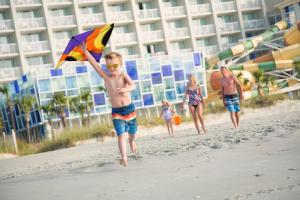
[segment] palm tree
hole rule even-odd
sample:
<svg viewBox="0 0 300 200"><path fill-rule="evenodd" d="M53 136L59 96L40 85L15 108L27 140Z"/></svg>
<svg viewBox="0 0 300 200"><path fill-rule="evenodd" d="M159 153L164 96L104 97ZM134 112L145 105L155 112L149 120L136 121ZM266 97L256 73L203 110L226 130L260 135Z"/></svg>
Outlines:
<svg viewBox="0 0 300 200"><path fill-rule="evenodd" d="M253 75L255 79L257 87L258 94L261 96L264 96L263 88L263 84L265 81L265 76L262 70L260 70L255 72L254 71Z"/></svg>
<svg viewBox="0 0 300 200"><path fill-rule="evenodd" d="M55 109L53 104L51 103L44 105L40 107L47 116L48 123L51 129L52 139L55 140L56 138L54 130L52 126L52 122L51 115L52 117L55 113Z"/></svg>
<svg viewBox="0 0 300 200"><path fill-rule="evenodd" d="M24 116L26 124L26 129L28 142L31 143L30 127L30 113L33 107L36 103L36 101L35 97L27 95L28 96L23 96L19 102L17 103L20 107L20 109L24 112Z"/></svg>
<svg viewBox="0 0 300 200"><path fill-rule="evenodd" d="M80 99L83 103L86 114L87 112L87 118L88 124L90 127L90 116L91 108L93 103L91 98L91 94L90 91L86 91L84 92L80 95Z"/></svg>
<svg viewBox="0 0 300 200"><path fill-rule="evenodd" d="M64 93L56 92L53 97L52 102L55 105L55 109L58 116L59 115L61 119L62 124L65 129L66 125L66 115L65 110L67 103L67 98Z"/></svg>
<svg viewBox="0 0 300 200"><path fill-rule="evenodd" d="M85 105L84 107L83 103L80 102L80 98L79 97L75 97L71 99L70 99L69 103L70 107L70 111L76 114L79 113L81 118L81 124L84 124L84 119Z"/></svg>

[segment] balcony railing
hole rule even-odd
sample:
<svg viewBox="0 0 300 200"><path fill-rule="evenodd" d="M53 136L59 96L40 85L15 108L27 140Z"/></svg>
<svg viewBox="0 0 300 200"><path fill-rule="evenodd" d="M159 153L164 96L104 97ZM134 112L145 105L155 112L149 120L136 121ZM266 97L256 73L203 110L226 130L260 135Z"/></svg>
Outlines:
<svg viewBox="0 0 300 200"><path fill-rule="evenodd" d="M164 39L163 32L162 30L158 30L154 31L148 31L142 32L142 40L145 41L151 41L155 40Z"/></svg>
<svg viewBox="0 0 300 200"><path fill-rule="evenodd" d="M236 45L239 43L223 43L222 46L222 50L225 50L231 48L231 47Z"/></svg>
<svg viewBox="0 0 300 200"><path fill-rule="evenodd" d="M220 28L220 32L222 33L233 32L240 31L240 27L238 22L232 22L228 23L225 23L218 28Z"/></svg>
<svg viewBox="0 0 300 200"><path fill-rule="evenodd" d="M18 6L20 5L24 6L22 5L29 5L38 4L42 4L42 0L14 0L16 6L17 4Z"/></svg>
<svg viewBox="0 0 300 200"><path fill-rule="evenodd" d="M192 14L190 15L198 15L206 13L211 13L211 6L208 4L197 4L189 6L191 7L190 13Z"/></svg>
<svg viewBox="0 0 300 200"><path fill-rule="evenodd" d="M236 4L235 1L228 1L230 2L225 2L217 3L216 6L217 11L220 12L234 11L238 8L236 8Z"/></svg>
<svg viewBox="0 0 300 200"><path fill-rule="evenodd" d="M25 29L30 28L28 29L37 28L41 28L46 27L45 18L42 17L40 18L19 19L17 20L17 24L18 28L23 29Z"/></svg>
<svg viewBox="0 0 300 200"><path fill-rule="evenodd" d="M80 20L83 25L87 25L100 24L105 23L104 14L102 13L97 13L93 14L85 14L80 16Z"/></svg>
<svg viewBox="0 0 300 200"><path fill-rule="evenodd" d="M111 22L118 21L116 22L125 21L129 21L133 20L133 18L132 11L121 11L117 12L111 12L109 16L108 17L108 21L113 21Z"/></svg>
<svg viewBox="0 0 300 200"><path fill-rule="evenodd" d="M11 67L9 68L0 68L0 80L3 81L14 80L18 78L22 75L22 71L21 67Z"/></svg>
<svg viewBox="0 0 300 200"><path fill-rule="evenodd" d="M67 16L63 16L55 17L51 17L51 26L54 27L69 26L76 25L76 20L74 15L71 15Z"/></svg>
<svg viewBox="0 0 300 200"><path fill-rule="evenodd" d="M9 0L0 0L0 6L8 6L9 4Z"/></svg>
<svg viewBox="0 0 300 200"><path fill-rule="evenodd" d="M196 27L193 27L193 30L192 28L194 35L205 35L212 34L216 33L215 28L216 27L212 24L208 25L204 25Z"/></svg>
<svg viewBox="0 0 300 200"><path fill-rule="evenodd" d="M13 20L0 20L0 31L14 30L12 29L14 29Z"/></svg>
<svg viewBox="0 0 300 200"><path fill-rule="evenodd" d="M173 17L177 16L186 15L185 8L182 6L179 6L175 7L168 7L164 9L164 13L165 17Z"/></svg>
<svg viewBox="0 0 300 200"><path fill-rule="evenodd" d="M94 2L102 2L102 0L78 0L79 3Z"/></svg>
<svg viewBox="0 0 300 200"><path fill-rule="evenodd" d="M49 69L54 67L54 65L52 64L40 64L36 65L32 65L28 66L29 70L33 75L38 76L50 76L50 71Z"/></svg>
<svg viewBox="0 0 300 200"><path fill-rule="evenodd" d="M50 50L49 42L47 41L40 41L36 42L27 42L22 44L22 47L23 51L27 52L27 53L31 52L48 51Z"/></svg>
<svg viewBox="0 0 300 200"><path fill-rule="evenodd" d="M239 2L241 2L240 6L241 8L242 9L249 9L260 8L262 7L261 2L261 0L244 0Z"/></svg>
<svg viewBox="0 0 300 200"><path fill-rule="evenodd" d="M64 47L65 49L69 41L69 39L58 39L56 40L55 41L55 48L58 50L64 50Z"/></svg>
<svg viewBox="0 0 300 200"><path fill-rule="evenodd" d="M207 55L212 55L216 53L217 51L218 53L218 46L216 45L213 45L209 46L197 47L196 50L203 52Z"/></svg>
<svg viewBox="0 0 300 200"><path fill-rule="evenodd" d="M159 9L156 8L152 9L140 10L138 14L138 18L141 19L155 18L159 18L160 17L159 10Z"/></svg>
<svg viewBox="0 0 300 200"><path fill-rule="evenodd" d="M49 4L54 3L65 3L72 2L72 0L47 0L45 1Z"/></svg>
<svg viewBox="0 0 300 200"><path fill-rule="evenodd" d="M122 34L117 34L113 36L113 41L116 43L122 44L124 43L128 43L137 42L137 38L136 33L124 33Z"/></svg>
<svg viewBox="0 0 300 200"><path fill-rule="evenodd" d="M169 37L172 38L184 37L188 37L190 36L189 29L186 27L182 28L176 28L172 30L173 29L168 30L170 31L168 34Z"/></svg>
<svg viewBox="0 0 300 200"><path fill-rule="evenodd" d="M0 44L0 54L11 54L18 53L18 48L17 44L13 43L9 44Z"/></svg>
<svg viewBox="0 0 300 200"><path fill-rule="evenodd" d="M253 20L248 20L243 22L244 24L244 29L248 30L250 29L265 28L265 21L262 19L257 19Z"/></svg>

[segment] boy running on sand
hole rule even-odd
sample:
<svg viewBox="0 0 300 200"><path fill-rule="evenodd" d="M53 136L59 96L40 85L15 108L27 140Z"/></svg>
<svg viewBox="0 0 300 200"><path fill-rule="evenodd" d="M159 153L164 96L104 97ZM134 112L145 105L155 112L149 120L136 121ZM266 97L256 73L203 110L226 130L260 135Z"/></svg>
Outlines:
<svg viewBox="0 0 300 200"><path fill-rule="evenodd" d="M221 86L222 84L221 92L223 100L224 105L230 113L231 119L234 126L236 129L239 125L239 117L240 105L240 101L244 99L243 92L241 85L237 78L231 73L229 73L226 66L221 66L220 70L223 76L221 80Z"/></svg>
<svg viewBox="0 0 300 200"><path fill-rule="evenodd" d="M135 135L137 131L136 117L135 106L131 101L131 97L129 92L135 89L135 85L131 79L127 74L121 72L120 69L122 65L122 56L116 52L112 52L106 55L105 56L106 66L110 73L109 75L104 72L94 58L89 52L86 48L86 44L84 42L80 47L84 52L89 62L95 70L104 80L107 91L112 108L112 116L113 124L117 134L118 138L118 145L121 156L120 164L124 166L128 165L126 150L126 143L127 131L129 134L128 138L132 153L136 153L136 145L134 141Z"/></svg>

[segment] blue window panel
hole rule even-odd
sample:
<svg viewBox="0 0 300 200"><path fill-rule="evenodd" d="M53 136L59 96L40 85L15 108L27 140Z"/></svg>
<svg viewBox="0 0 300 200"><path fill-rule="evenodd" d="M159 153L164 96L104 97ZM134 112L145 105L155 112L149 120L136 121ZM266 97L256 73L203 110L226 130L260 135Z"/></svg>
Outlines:
<svg viewBox="0 0 300 200"><path fill-rule="evenodd" d="M192 75L194 75L194 64L191 62L186 62L184 66L185 72L185 73L187 76Z"/></svg>
<svg viewBox="0 0 300 200"><path fill-rule="evenodd" d="M156 73L152 73L151 76L152 80L152 84L161 84L162 82L162 77L160 72Z"/></svg>
<svg viewBox="0 0 300 200"><path fill-rule="evenodd" d="M65 77L66 88L69 89L73 88L77 88L77 81L75 76L71 76L69 77Z"/></svg>
<svg viewBox="0 0 300 200"><path fill-rule="evenodd" d="M139 87L137 85L137 88L131 92L131 98L133 101L136 100L141 100L141 95Z"/></svg>
<svg viewBox="0 0 300 200"><path fill-rule="evenodd" d="M143 102L141 101L137 101L133 102L136 108L143 107Z"/></svg>
<svg viewBox="0 0 300 200"><path fill-rule="evenodd" d="M154 101L153 96L152 94L144 94L143 97L144 106L147 106L154 105Z"/></svg>
<svg viewBox="0 0 300 200"><path fill-rule="evenodd" d="M35 95L35 89L33 88L30 89L30 94L33 95Z"/></svg>
<svg viewBox="0 0 300 200"><path fill-rule="evenodd" d="M93 86L97 86L95 85L100 86L98 85L103 85L103 80L98 74L95 70L92 70L90 73L91 78L91 82Z"/></svg>
<svg viewBox="0 0 300 200"><path fill-rule="evenodd" d="M20 111L18 105L14 105L15 114L18 116L20 115Z"/></svg>
<svg viewBox="0 0 300 200"><path fill-rule="evenodd" d="M87 71L87 67L85 66L77 66L76 69L76 73L78 74L82 73L86 73Z"/></svg>
<svg viewBox="0 0 300 200"><path fill-rule="evenodd" d="M193 54L194 62L195 66L200 66L201 65L201 61L200 54L199 53L195 53Z"/></svg>
<svg viewBox="0 0 300 200"><path fill-rule="evenodd" d="M183 83L177 83L176 86L176 90L177 94L184 94L185 93L186 85L186 84L182 82Z"/></svg>
<svg viewBox="0 0 300 200"><path fill-rule="evenodd" d="M95 106L104 105L106 104L105 98L105 94L103 93L97 93L99 94L94 94L94 98Z"/></svg>
<svg viewBox="0 0 300 200"><path fill-rule="evenodd" d="M36 113L32 112L30 113L31 117L32 124L36 124L37 123L36 119L35 114Z"/></svg>
<svg viewBox="0 0 300 200"><path fill-rule="evenodd" d="M15 93L19 93L19 86L17 80L13 81L13 82Z"/></svg>
<svg viewBox="0 0 300 200"><path fill-rule="evenodd" d="M63 75L63 73L62 69L52 69L50 70L51 76L59 76Z"/></svg>
<svg viewBox="0 0 300 200"><path fill-rule="evenodd" d="M68 109L69 108L65 108L64 110L66 117L69 117L70 115L70 113Z"/></svg>
<svg viewBox="0 0 300 200"><path fill-rule="evenodd" d="M175 81L180 81L184 80L184 75L183 70L174 70Z"/></svg>
<svg viewBox="0 0 300 200"><path fill-rule="evenodd" d="M136 61L126 61L126 67L127 73L132 80L138 80L138 74L137 70Z"/></svg>
<svg viewBox="0 0 300 200"><path fill-rule="evenodd" d="M163 65L162 68L162 73L164 77L171 76L172 76L172 69L171 65Z"/></svg>
<svg viewBox="0 0 300 200"><path fill-rule="evenodd" d="M41 122L41 118L40 113L37 109L35 112L37 120L37 123L40 123Z"/></svg>
<svg viewBox="0 0 300 200"><path fill-rule="evenodd" d="M27 82L27 76L25 75L23 75L22 78L23 83Z"/></svg>
<svg viewBox="0 0 300 200"><path fill-rule="evenodd" d="M176 100L176 96L175 91L171 90L173 91L166 91L165 95L166 93L166 97L167 101L175 101Z"/></svg>
<svg viewBox="0 0 300 200"><path fill-rule="evenodd" d="M51 88L50 79L43 79L45 80L40 80L38 81L39 87L39 91L42 92L51 91Z"/></svg>

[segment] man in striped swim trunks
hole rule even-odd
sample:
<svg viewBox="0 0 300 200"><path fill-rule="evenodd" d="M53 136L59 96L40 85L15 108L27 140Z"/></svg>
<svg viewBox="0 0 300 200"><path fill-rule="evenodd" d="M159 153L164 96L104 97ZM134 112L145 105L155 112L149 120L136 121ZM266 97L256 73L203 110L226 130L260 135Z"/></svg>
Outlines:
<svg viewBox="0 0 300 200"><path fill-rule="evenodd" d="M221 80L221 86L222 84L221 92L223 100L224 105L230 113L231 119L234 126L236 129L239 125L240 113L240 101L244 99L243 92L241 85L237 78L228 70L226 66L221 66L220 69L223 76Z"/></svg>
<svg viewBox="0 0 300 200"><path fill-rule="evenodd" d="M121 155L120 164L126 167L128 163L126 151L126 138L128 138L132 153L136 153L136 145L134 141L135 135L137 131L136 118L136 114L134 105L131 101L130 91L134 90L135 88L134 82L132 80L127 74L121 72L122 60L122 56L116 52L112 52L105 55L106 66L109 72L108 75L104 72L96 61L86 48L86 44L81 44L81 48L85 54L88 60L97 73L103 78L108 94L109 98L112 108L112 114L113 124L117 134L118 138L118 144L119 150Z"/></svg>

